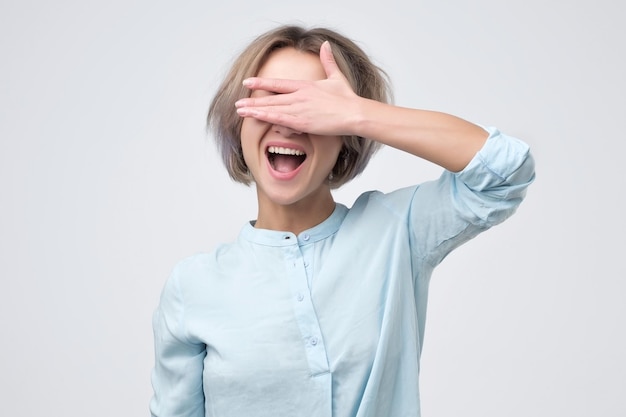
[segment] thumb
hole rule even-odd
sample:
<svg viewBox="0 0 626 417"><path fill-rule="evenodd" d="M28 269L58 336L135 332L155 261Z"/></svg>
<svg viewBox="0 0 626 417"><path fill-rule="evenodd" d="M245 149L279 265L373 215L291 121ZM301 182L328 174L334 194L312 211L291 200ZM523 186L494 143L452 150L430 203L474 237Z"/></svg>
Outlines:
<svg viewBox="0 0 626 417"><path fill-rule="evenodd" d="M321 45L320 52L320 60L323 67L325 71L327 78L332 78L338 75L343 76L338 66L337 65L333 55L330 43L326 41Z"/></svg>

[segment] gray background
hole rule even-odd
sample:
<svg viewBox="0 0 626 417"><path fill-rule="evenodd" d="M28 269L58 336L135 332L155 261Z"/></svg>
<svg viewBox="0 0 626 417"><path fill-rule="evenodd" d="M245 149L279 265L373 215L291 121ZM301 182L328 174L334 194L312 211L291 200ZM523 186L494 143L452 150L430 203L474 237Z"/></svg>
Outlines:
<svg viewBox="0 0 626 417"><path fill-rule="evenodd" d="M257 214L254 189L231 183L204 131L204 112L233 55L259 33L281 22L331 26L356 40L391 75L398 105L446 111L522 138L532 146L538 164L536 181L515 217L457 250L444 261L433 278L421 377L424 416L626 416L625 257L624 184L625 42L624 9L618 0L544 1L455 0L406 2L336 1L234 1L22 1L12 0L0 4L0 416L145 416L151 392L149 376L153 361L151 315L169 271L178 259L233 239L244 222ZM377 155L364 175L335 194L338 200L350 205L359 192L375 188L386 191L439 176L440 168L387 148Z"/></svg>

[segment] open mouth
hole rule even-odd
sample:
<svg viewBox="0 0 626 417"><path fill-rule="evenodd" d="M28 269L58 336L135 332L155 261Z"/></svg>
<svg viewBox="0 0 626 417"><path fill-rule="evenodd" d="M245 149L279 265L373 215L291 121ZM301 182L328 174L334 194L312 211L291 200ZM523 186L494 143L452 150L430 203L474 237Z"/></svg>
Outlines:
<svg viewBox="0 0 626 417"><path fill-rule="evenodd" d="M306 158L306 154L301 150L276 146L268 146L266 153L267 157L273 169L278 172L285 173L291 172L295 170L303 163Z"/></svg>

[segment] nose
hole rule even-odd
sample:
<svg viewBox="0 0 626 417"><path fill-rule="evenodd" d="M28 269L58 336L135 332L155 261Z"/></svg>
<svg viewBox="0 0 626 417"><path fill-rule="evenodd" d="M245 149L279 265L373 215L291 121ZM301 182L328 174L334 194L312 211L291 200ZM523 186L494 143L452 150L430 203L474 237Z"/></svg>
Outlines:
<svg viewBox="0 0 626 417"><path fill-rule="evenodd" d="M295 130L285 126L275 124L273 127L274 132L278 133L285 137L290 137L294 135L299 135L303 133Z"/></svg>

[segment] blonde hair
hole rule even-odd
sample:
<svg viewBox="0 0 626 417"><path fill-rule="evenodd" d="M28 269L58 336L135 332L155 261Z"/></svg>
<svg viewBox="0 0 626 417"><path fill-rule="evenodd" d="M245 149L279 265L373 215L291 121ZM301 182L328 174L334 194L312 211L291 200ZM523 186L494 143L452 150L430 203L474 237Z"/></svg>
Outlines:
<svg viewBox="0 0 626 417"><path fill-rule="evenodd" d="M240 138L242 119L235 111L235 102L239 99L250 95L250 91L241 84L243 80L256 75L274 50L286 47L292 47L299 51L319 54L322 43L328 40L331 45L335 61L357 95L382 102L390 102L393 98L386 73L372 62L362 49L351 40L332 30L325 28L306 29L299 26L282 26L262 34L249 44L237 58L219 88L211 103L207 118L207 128L212 132L226 167L232 179L248 186L253 180L244 160ZM355 136L343 136L343 146L329 180L332 188L337 188L356 177L362 172L372 156L380 147L379 143L363 137Z"/></svg>

